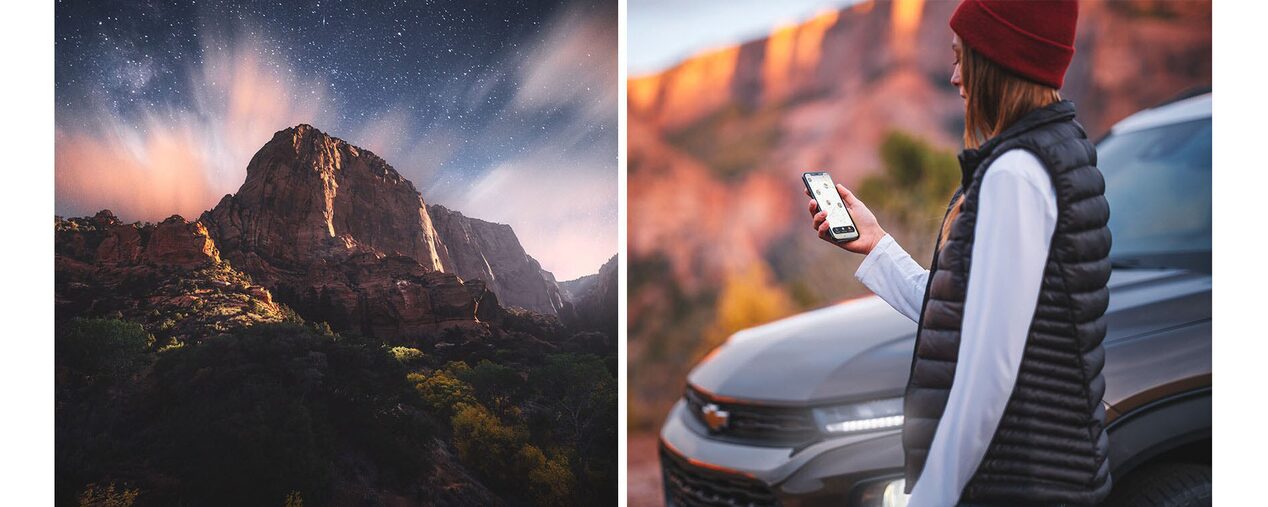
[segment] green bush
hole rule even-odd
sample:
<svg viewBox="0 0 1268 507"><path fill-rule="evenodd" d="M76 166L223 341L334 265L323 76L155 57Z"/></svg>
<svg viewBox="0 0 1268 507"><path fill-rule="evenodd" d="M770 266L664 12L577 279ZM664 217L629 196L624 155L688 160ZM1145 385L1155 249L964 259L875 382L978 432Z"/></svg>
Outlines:
<svg viewBox="0 0 1268 507"><path fill-rule="evenodd" d="M435 413L448 417L456 413L458 405L467 404L476 404L475 390L472 386L456 376L453 371L448 369L438 370L429 375L418 373L412 373L408 375L408 379L429 408Z"/></svg>
<svg viewBox="0 0 1268 507"><path fill-rule="evenodd" d="M462 404L457 406L452 420L453 442L460 460L490 482L497 489L512 489L523 476L519 471L509 465L516 463L515 458L527 441L527 431L523 428L503 424L497 416L481 405L477 404Z"/></svg>
<svg viewBox="0 0 1268 507"><path fill-rule="evenodd" d="M389 348L389 353L400 363L408 367L419 363L423 360L424 356L423 352L415 348L397 346Z"/></svg>
<svg viewBox="0 0 1268 507"><path fill-rule="evenodd" d="M879 214L883 213L886 220L898 222L900 228L925 237L936 230L949 199L960 181L960 171L957 159L951 151L939 149L922 139L900 131L888 133L880 148L882 170L864 180L854 192Z"/></svg>
<svg viewBox="0 0 1268 507"><path fill-rule="evenodd" d="M324 505L332 501L332 493L351 486L402 491L417 483L429 456L435 426L407 378L403 367L382 347L347 342L296 324L264 324L163 350L142 382L123 384L107 391L59 388L57 423L57 485L59 504L72 503L84 491L89 478L127 481L145 491L146 503L160 505L278 505L288 501ZM104 335L128 337L126 351L144 350L144 340L139 347L135 326L78 322L59 333L59 343L82 343L82 336L102 336L102 330L128 331ZM78 355L59 354L59 369L80 371L105 368ZM88 489L92 499L108 489ZM105 364L130 363L116 359Z"/></svg>
<svg viewBox="0 0 1268 507"><path fill-rule="evenodd" d="M523 447L516 456L516 465L518 469L527 471L527 483L531 497L536 505L550 506L567 504L572 496L575 480L566 457L561 455L557 455L549 458L538 448L530 444Z"/></svg>
<svg viewBox="0 0 1268 507"><path fill-rule="evenodd" d="M146 351L153 342L153 338L140 324L112 319L75 319L58 323L55 334L55 363L57 367L77 377L91 381L101 380L111 382L129 378L138 373L149 361Z"/></svg>

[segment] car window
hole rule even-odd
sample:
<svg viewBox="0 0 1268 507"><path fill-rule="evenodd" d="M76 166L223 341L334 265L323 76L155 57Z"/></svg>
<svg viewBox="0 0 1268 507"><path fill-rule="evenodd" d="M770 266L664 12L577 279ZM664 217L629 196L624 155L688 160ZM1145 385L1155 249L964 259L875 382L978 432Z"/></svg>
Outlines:
<svg viewBox="0 0 1268 507"><path fill-rule="evenodd" d="M1207 118L1121 134L1112 134L1098 145L1098 166L1106 179L1106 194L1111 210L1109 226L1113 235L1112 257L1118 259L1153 257L1157 258L1180 254L1210 253L1212 241L1211 179L1212 157L1212 121Z"/></svg>

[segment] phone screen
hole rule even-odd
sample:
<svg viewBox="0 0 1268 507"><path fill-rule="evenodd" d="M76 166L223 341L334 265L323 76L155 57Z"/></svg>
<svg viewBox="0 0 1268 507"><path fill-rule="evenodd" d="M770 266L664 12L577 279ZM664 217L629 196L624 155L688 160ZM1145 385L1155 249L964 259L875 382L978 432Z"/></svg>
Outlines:
<svg viewBox="0 0 1268 507"><path fill-rule="evenodd" d="M836 189L829 175L825 173L812 173L806 175L806 179L821 210L827 211L827 219L832 235L839 239L851 239L857 237L857 232L842 199Z"/></svg>

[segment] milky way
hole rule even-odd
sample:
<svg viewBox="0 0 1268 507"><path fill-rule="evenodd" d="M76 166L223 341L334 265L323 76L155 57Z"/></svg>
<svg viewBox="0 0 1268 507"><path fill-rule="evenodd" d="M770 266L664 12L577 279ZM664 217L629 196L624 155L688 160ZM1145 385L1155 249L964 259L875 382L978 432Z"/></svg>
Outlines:
<svg viewBox="0 0 1268 507"><path fill-rule="evenodd" d="M414 182L428 202L444 204L477 218L512 224L528 251L563 280L592 272L616 250L617 105L616 100L616 2L541 1L289 2L234 2L205 0L181 2L113 2L60 0L56 7L56 213L74 217L108 207L125 220L159 220L174 213L193 218L242 183L249 158L278 130L303 122L376 152Z"/></svg>

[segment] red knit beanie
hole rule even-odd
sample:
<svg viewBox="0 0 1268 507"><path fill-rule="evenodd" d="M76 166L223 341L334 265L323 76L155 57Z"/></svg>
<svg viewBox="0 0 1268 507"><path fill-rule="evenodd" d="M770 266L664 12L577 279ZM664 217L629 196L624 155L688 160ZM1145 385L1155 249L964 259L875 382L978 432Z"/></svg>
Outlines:
<svg viewBox="0 0 1268 507"><path fill-rule="evenodd" d="M1062 87L1065 72L1073 56L1078 9L1076 0L1043 0L1027 1L1005 0L964 0L951 17L950 26L966 45L989 60L1033 81L1056 88Z"/></svg>

